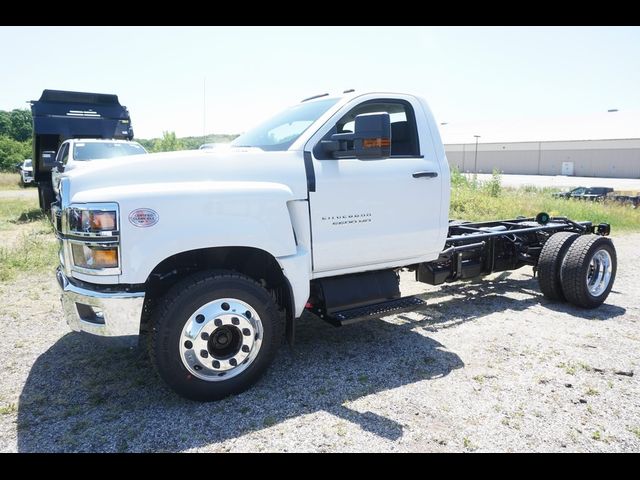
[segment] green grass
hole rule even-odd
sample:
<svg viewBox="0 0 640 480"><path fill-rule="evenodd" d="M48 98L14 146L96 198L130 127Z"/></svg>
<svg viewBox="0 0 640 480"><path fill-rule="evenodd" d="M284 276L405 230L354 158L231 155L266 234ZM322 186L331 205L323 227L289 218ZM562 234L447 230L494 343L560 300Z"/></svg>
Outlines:
<svg viewBox="0 0 640 480"><path fill-rule="evenodd" d="M53 229L47 218L42 214L38 208L36 199L1 199L0 204L0 230L7 230L18 229L20 225L30 224L30 228L25 231L16 231L17 241L8 246L0 246L0 281L7 281L13 279L20 272L30 273L46 270L54 267L57 262L57 253L58 247L53 235Z"/></svg>
<svg viewBox="0 0 640 480"><path fill-rule="evenodd" d="M463 447L468 450L470 450L472 451L477 449L477 446L473 444L471 440L467 437L464 437L463 440Z"/></svg>
<svg viewBox="0 0 640 480"><path fill-rule="evenodd" d="M497 172L489 182L481 182L472 177L468 178L453 169L451 182L452 186L450 210L450 218L455 219L475 221L503 219L510 219L521 215L532 217L541 212L546 212L553 216L566 216L573 220L580 221L588 220L596 224L603 222L610 223L614 234L619 231L640 231L640 209L634 209L628 206L608 202L602 203L576 200L556 199L551 196L552 189L527 186L516 189L501 187L500 176Z"/></svg>
<svg viewBox="0 0 640 480"><path fill-rule="evenodd" d="M567 374L571 375L575 375L576 373L577 368L575 364L573 364L570 362L566 363L562 362L557 365L558 368L560 368L564 369Z"/></svg>
<svg viewBox="0 0 640 480"><path fill-rule="evenodd" d="M15 403L11 403L4 406L0 407L0 415L7 415L13 413L17 411L17 407Z"/></svg>
<svg viewBox="0 0 640 480"><path fill-rule="evenodd" d="M0 172L0 190L14 190L20 188L20 176L18 173Z"/></svg>
<svg viewBox="0 0 640 480"><path fill-rule="evenodd" d="M15 225L40 221L48 221L43 213L39 208L37 198L0 198L0 230L14 229Z"/></svg>

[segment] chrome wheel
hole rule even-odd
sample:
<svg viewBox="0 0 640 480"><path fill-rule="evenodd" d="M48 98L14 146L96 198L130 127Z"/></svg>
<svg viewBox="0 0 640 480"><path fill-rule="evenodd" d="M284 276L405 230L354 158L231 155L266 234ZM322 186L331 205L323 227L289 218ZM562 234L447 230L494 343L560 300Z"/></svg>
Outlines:
<svg viewBox="0 0 640 480"><path fill-rule="evenodd" d="M189 317L182 330L179 342L179 349L182 363L193 376L208 381L222 381L236 376L248 368L257 356L261 346L263 333L262 321L254 308L241 300L230 298L223 298L208 303L199 308Z"/></svg>
<svg viewBox="0 0 640 480"><path fill-rule="evenodd" d="M602 249L597 251L596 251L590 261L586 276L587 288L592 296L597 297L601 295L607 288L611 279L612 273L612 260L608 251Z"/></svg>

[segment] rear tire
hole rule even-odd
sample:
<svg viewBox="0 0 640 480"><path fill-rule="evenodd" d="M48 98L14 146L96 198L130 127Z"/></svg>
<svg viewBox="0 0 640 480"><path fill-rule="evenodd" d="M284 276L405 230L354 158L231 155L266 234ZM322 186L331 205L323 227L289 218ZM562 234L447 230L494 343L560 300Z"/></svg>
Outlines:
<svg viewBox="0 0 640 480"><path fill-rule="evenodd" d="M578 307L591 309L599 306L606 300L612 288L615 279L617 268L617 258L615 248L612 242L609 238L593 235L584 235L576 239L567 252L561 269L562 286L565 297L570 303Z"/></svg>
<svg viewBox="0 0 640 480"><path fill-rule="evenodd" d="M566 254L572 243L580 236L576 233L570 232L558 232L550 236L550 237L545 243L541 251L537 264L538 278L540 289L546 298L555 301L565 301L565 296L563 292L561 278L561 268Z"/></svg>
<svg viewBox="0 0 640 480"><path fill-rule="evenodd" d="M160 376L171 388L181 395L192 400L205 401L217 400L246 390L258 380L270 364L283 338L283 322L271 294L251 278L231 272L204 272L189 277L172 287L160 302L152 315L152 327L149 349L150 357Z"/></svg>
<svg viewBox="0 0 640 480"><path fill-rule="evenodd" d="M46 213L49 213L51 209L51 205L55 198L54 192L51 183L40 182L38 185L38 191L40 208Z"/></svg>

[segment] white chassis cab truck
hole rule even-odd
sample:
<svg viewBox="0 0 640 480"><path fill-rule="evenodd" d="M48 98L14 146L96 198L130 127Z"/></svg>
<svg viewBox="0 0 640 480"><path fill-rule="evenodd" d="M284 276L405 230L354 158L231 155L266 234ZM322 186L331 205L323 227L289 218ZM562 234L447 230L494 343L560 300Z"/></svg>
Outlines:
<svg viewBox="0 0 640 480"><path fill-rule="evenodd" d="M283 111L237 138L228 149L189 151L133 156L70 172L60 182L60 200L52 206L52 216L60 246L60 266L57 271L65 317L72 330L136 341L144 337L160 377L179 394L195 400L215 400L247 389L265 372L282 340L294 341L296 321L305 310L337 326L421 307L421 297L400 297L398 272L404 268L415 272L416 281L436 285L531 265L537 273L544 296L585 308L597 308L607 297L615 280L617 259L607 225L540 214L534 217L474 223L449 220L450 170L434 119L425 100L405 93L348 93L343 96L315 96Z"/></svg>

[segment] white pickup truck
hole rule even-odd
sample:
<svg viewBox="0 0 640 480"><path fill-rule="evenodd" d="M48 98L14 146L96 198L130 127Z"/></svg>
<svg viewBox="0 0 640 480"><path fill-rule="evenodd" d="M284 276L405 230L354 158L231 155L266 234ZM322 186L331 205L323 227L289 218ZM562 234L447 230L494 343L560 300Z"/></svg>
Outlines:
<svg viewBox="0 0 640 480"><path fill-rule="evenodd" d="M617 259L607 225L540 214L536 217L475 223L449 221L450 171L436 124L425 100L412 95L392 93L349 94L313 97L291 107L237 138L228 149L151 154L112 160L88 169L77 169L61 179L59 203L53 205L52 214L60 244L60 266L57 273L66 320L73 330L133 340L146 336L150 354L161 378L180 394L196 400L213 400L247 389L263 374L284 338L293 343L296 320L306 311L337 326L423 306L421 297L400 297L399 269L415 270L416 280L434 285L532 265L539 277L540 289L548 298L586 308L598 307L607 297L615 279Z"/></svg>
<svg viewBox="0 0 640 480"><path fill-rule="evenodd" d="M138 143L130 140L112 139L100 139L83 138L79 139L70 139L61 143L56 155L54 164L51 171L51 181L54 193L58 195L58 187L61 175L69 172L76 168L94 165L96 161L134 155L147 154L148 152Z"/></svg>

